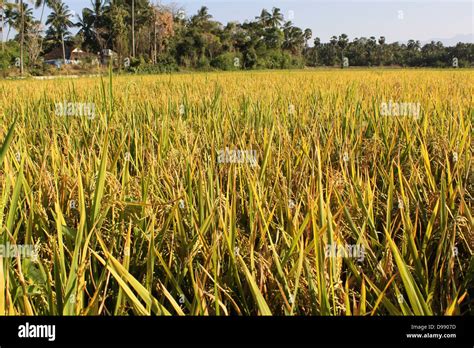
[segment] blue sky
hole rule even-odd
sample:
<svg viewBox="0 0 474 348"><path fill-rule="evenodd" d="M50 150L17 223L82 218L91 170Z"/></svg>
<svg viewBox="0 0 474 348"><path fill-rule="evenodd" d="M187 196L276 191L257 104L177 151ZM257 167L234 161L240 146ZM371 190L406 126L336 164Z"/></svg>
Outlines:
<svg viewBox="0 0 474 348"><path fill-rule="evenodd" d="M385 36L388 42L399 41L406 41L411 38L418 39L423 42L433 39L445 39L455 37L462 38L462 42L473 41L474 25L474 6L472 0L420 0L412 1L374 0L370 1L350 0L191 0L161 0L162 4L173 4L184 9L187 15L193 14L203 5L207 6L216 20L224 23L235 20L242 22L247 19L252 19L259 14L262 8L279 7L287 18L292 17L292 21L299 27L312 29L314 37L318 36L325 42L334 34L347 33L351 39L362 36ZM90 0L64 0L74 12L80 13L83 7L90 7ZM39 10L34 13L39 17Z"/></svg>

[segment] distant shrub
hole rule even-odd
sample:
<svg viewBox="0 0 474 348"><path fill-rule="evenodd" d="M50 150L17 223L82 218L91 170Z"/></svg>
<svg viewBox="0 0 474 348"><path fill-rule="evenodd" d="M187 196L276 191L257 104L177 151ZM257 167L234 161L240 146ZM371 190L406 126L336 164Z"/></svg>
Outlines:
<svg viewBox="0 0 474 348"><path fill-rule="evenodd" d="M259 55L257 62L257 67L261 69L281 69L302 68L305 66L305 62L304 57L292 55L289 51L273 50L268 50Z"/></svg>
<svg viewBox="0 0 474 348"><path fill-rule="evenodd" d="M210 64L209 59L203 56L203 57L200 58L197 63L197 68L201 70L206 70L210 69Z"/></svg>
<svg viewBox="0 0 474 348"><path fill-rule="evenodd" d="M228 52L223 54L222 54L215 58L211 61L211 66L217 69L228 71L239 70L242 68L242 63L243 63L241 54Z"/></svg>
<svg viewBox="0 0 474 348"><path fill-rule="evenodd" d="M256 66L257 68L257 63L258 57L256 52L254 48L251 48L247 50L244 55L244 67L247 69L254 69Z"/></svg>
<svg viewBox="0 0 474 348"><path fill-rule="evenodd" d="M2 73L2 75L6 76L7 74L7 70L12 69L17 69L14 64L15 64L15 59L19 57L20 56L18 44L14 42L9 42L5 45L5 49L4 51L0 50L0 70ZM27 58L25 61L25 67L27 64Z"/></svg>

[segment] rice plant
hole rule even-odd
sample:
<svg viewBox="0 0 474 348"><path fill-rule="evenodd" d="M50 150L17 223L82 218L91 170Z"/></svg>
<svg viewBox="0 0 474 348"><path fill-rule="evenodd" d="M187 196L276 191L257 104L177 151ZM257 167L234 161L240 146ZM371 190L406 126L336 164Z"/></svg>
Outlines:
<svg viewBox="0 0 474 348"><path fill-rule="evenodd" d="M472 139L474 76L473 71L405 70L347 70L213 73L148 76L119 76L41 81L0 81L0 245L0 314L5 315L458 315L473 311L468 289L473 287L474 261ZM30 253L18 253L19 246L29 246Z"/></svg>

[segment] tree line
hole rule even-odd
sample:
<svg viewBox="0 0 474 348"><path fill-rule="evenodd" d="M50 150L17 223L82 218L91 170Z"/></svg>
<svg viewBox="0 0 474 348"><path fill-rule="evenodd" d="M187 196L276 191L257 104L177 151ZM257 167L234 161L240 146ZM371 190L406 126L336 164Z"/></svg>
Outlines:
<svg viewBox="0 0 474 348"><path fill-rule="evenodd" d="M60 46L65 61L67 47L80 47L87 52L98 53L111 48L116 54L115 63L119 68L124 60L131 61L127 68L137 71L165 71L183 69L217 69L226 70L249 69L276 69L327 66L355 66L468 67L474 65L474 44L460 43L453 47L444 47L441 42L432 42L422 46L419 41L410 40L406 43L387 43L384 37L361 37L350 40L346 34L331 37L330 42L322 43L318 37L314 38L311 29L301 29L285 18L280 9L263 10L254 19L240 23L235 21L224 24L214 20L207 7L201 7L196 14L187 16L181 8L152 3L148 0L91 0L90 6L82 9L80 14L74 15L66 4L60 0L0 0L2 47L0 55L0 68L6 69L14 64L22 72L41 68L41 56ZM40 19L33 16L33 9L41 9ZM77 28L76 34L72 34L73 28ZM50 10L45 19L46 8ZM10 38L12 31L16 35Z"/></svg>

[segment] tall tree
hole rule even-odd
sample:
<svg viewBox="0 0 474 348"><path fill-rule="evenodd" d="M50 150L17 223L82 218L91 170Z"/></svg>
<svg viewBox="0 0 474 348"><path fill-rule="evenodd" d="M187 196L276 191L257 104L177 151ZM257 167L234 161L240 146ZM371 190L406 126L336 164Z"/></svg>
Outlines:
<svg viewBox="0 0 474 348"><path fill-rule="evenodd" d="M308 28L304 30L304 36L305 42L305 46L308 47L308 41L311 39L312 35L312 30Z"/></svg>
<svg viewBox="0 0 474 348"><path fill-rule="evenodd" d="M71 20L72 15L67 5L59 0L53 4L52 11L49 15L47 19L46 24L51 26L49 33L53 36L60 40L62 47L64 64L66 61L65 38L69 33L69 28L74 26Z"/></svg>
<svg viewBox="0 0 474 348"><path fill-rule="evenodd" d="M19 4L20 20L20 29L19 27L20 35L20 72L22 76L24 73L24 16L25 10L23 0L15 0L15 2Z"/></svg>
<svg viewBox="0 0 474 348"><path fill-rule="evenodd" d="M282 14L280 9L275 7L273 7L271 15L268 21L268 24L273 27L279 27L283 21L284 19L283 14Z"/></svg>
<svg viewBox="0 0 474 348"><path fill-rule="evenodd" d="M78 17L78 22L74 25L80 27L78 34L82 36L84 40L85 46L96 51L104 49L109 38L109 33L111 24L107 19L107 14L109 10L108 1L102 0L91 0L91 8L83 8L81 16Z"/></svg>
<svg viewBox="0 0 474 348"><path fill-rule="evenodd" d="M348 44L348 36L345 34L341 34L338 39L338 41L337 43L339 47L341 50L341 67L345 67L343 66L344 62L344 52Z"/></svg>
<svg viewBox="0 0 474 348"><path fill-rule="evenodd" d="M6 0L0 0L0 35L1 33L0 39L2 43L2 51L3 53L5 49L4 36L5 17Z"/></svg>
<svg viewBox="0 0 474 348"><path fill-rule="evenodd" d="M44 12L46 6L50 8L52 8L53 4L59 0L34 0L34 5L36 10L37 9L40 7L42 8L40 18L40 22L42 23Z"/></svg>
<svg viewBox="0 0 474 348"><path fill-rule="evenodd" d="M25 3L21 0L15 0L13 10L11 14L13 17L13 23L14 23L13 27L18 31L20 38L20 72L22 76L24 73L24 55L25 23L25 19L32 18L32 12Z"/></svg>
<svg viewBox="0 0 474 348"><path fill-rule="evenodd" d="M256 18L259 22L263 28L269 26L272 20L272 16L268 10L264 9L262 9L260 16L256 17Z"/></svg>
<svg viewBox="0 0 474 348"><path fill-rule="evenodd" d="M157 5L153 9L153 41L152 58L153 64L157 64L158 54L161 53L166 42L174 33L174 28L173 17L172 13L165 8Z"/></svg>
<svg viewBox="0 0 474 348"><path fill-rule="evenodd" d="M132 17L132 55L134 58L136 54L135 37L135 0L132 0L132 7L131 11Z"/></svg>
<svg viewBox="0 0 474 348"><path fill-rule="evenodd" d="M385 45L386 39L384 36L380 36L378 40L379 48L379 52L378 61L379 65L384 65L385 59Z"/></svg>
<svg viewBox="0 0 474 348"><path fill-rule="evenodd" d="M113 50L117 52L120 60L126 55L128 55L130 51L130 42L128 38L129 31L129 27L127 19L128 17L128 12L125 7L116 1L112 1L106 12L107 20L107 24L109 28L110 39L112 46Z"/></svg>
<svg viewBox="0 0 474 348"><path fill-rule="evenodd" d="M283 48L287 49L294 54L300 54L304 44L304 40L305 40L303 31L299 28L292 25L294 24L290 21L288 21L283 25L283 30L285 39L283 44Z"/></svg>

